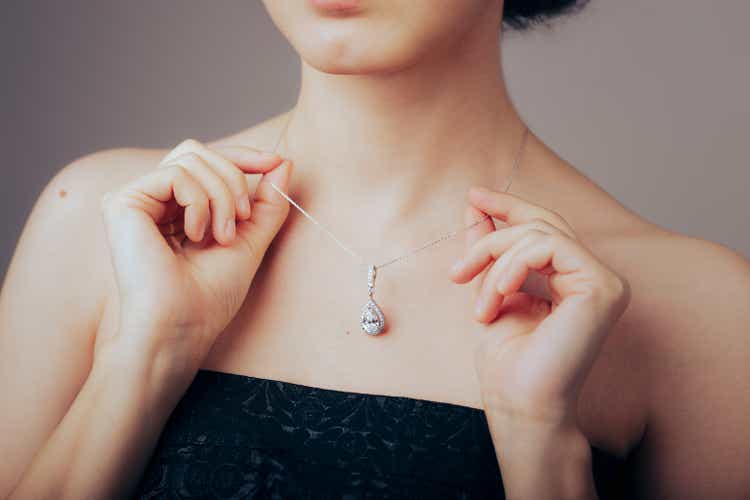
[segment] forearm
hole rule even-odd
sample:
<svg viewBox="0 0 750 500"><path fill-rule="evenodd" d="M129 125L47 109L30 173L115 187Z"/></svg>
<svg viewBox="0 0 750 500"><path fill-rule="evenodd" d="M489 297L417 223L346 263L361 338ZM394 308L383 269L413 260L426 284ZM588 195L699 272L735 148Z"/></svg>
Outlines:
<svg viewBox="0 0 750 500"><path fill-rule="evenodd" d="M586 437L578 429L571 426L550 427L536 424L521 422L488 412L487 417L502 476L506 497L511 500L541 499L565 499L588 500L597 498L592 471L592 461L590 445Z"/></svg>
<svg viewBox="0 0 750 500"><path fill-rule="evenodd" d="M114 498L127 497L141 476L165 423L184 390L184 384L174 385L174 377L164 376L168 372L146 355L140 356L114 348L96 358L88 377L68 411L44 445L38 452L11 494L9 499L44 498Z"/></svg>

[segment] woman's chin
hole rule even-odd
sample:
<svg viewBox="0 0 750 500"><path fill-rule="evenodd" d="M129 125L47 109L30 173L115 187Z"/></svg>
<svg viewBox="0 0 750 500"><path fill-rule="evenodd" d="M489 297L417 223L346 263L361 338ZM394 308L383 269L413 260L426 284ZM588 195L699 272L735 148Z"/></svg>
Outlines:
<svg viewBox="0 0 750 500"><path fill-rule="evenodd" d="M319 72L334 75L362 75L388 73L397 70L389 65L378 64L365 60L344 60L322 57L320 58L308 58L304 61L310 66Z"/></svg>
<svg viewBox="0 0 750 500"><path fill-rule="evenodd" d="M364 51L359 52L351 49L343 50L339 47L335 48L317 48L309 50L297 50L306 64L320 72L335 75L370 75L395 73L401 69L410 65L411 59L405 51L372 50L368 53Z"/></svg>

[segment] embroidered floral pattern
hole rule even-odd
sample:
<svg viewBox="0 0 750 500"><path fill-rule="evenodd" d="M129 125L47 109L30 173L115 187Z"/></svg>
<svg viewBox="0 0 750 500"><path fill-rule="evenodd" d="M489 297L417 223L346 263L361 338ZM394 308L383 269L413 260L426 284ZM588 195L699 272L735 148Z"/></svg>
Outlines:
<svg viewBox="0 0 750 500"><path fill-rule="evenodd" d="M353 393L202 369L168 420L138 488L137 497L143 499L161 498L180 499L208 498L231 499L264 498L503 498L502 481L484 412L478 409L446 403L403 397ZM596 486L619 462L593 447Z"/></svg>

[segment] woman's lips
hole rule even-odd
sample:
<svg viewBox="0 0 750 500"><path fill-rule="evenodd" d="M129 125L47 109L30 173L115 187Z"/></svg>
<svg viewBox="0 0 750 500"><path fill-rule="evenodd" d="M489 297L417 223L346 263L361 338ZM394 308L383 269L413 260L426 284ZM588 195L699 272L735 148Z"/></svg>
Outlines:
<svg viewBox="0 0 750 500"><path fill-rule="evenodd" d="M309 0L310 4L317 10L324 13L335 14L349 14L358 11L361 7L361 0Z"/></svg>

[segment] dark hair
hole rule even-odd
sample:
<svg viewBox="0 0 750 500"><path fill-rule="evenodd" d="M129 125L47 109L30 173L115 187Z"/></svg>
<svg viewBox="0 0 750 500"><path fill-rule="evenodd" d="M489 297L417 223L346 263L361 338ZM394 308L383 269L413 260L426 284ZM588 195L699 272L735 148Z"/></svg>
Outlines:
<svg viewBox="0 0 750 500"><path fill-rule="evenodd" d="M505 0L503 15L503 24L514 30L525 30L548 21L552 18L567 14L571 14L581 9L589 0Z"/></svg>

